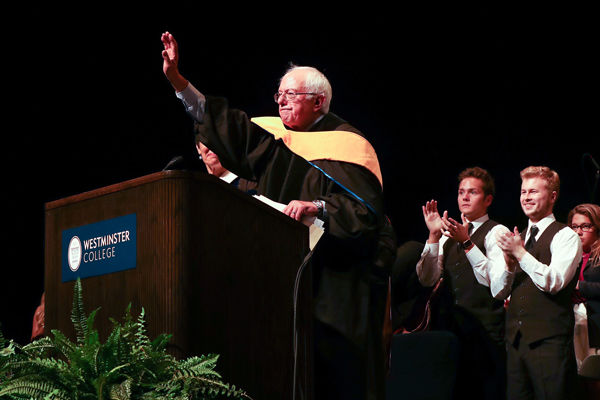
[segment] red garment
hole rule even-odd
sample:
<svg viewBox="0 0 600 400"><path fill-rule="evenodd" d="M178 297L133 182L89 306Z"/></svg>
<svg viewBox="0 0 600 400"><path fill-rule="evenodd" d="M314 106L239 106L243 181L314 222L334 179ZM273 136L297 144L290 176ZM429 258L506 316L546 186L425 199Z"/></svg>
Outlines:
<svg viewBox="0 0 600 400"><path fill-rule="evenodd" d="M586 265L591 253L583 253L582 260L582 262L580 272L578 280L582 281L584 280L584 276L583 276ZM576 289L573 293L573 303L576 304L585 302L586 300L580 293L578 289Z"/></svg>
<svg viewBox="0 0 600 400"><path fill-rule="evenodd" d="M583 253L582 258L582 264L580 272L579 280L581 281L584 280L583 274L588 260L589 260L591 253L591 252L587 253Z"/></svg>
<svg viewBox="0 0 600 400"><path fill-rule="evenodd" d="M40 304L37 308L34 314L32 326L32 332L31 339L32 341L38 339L44 335L45 321L45 292L41 298Z"/></svg>

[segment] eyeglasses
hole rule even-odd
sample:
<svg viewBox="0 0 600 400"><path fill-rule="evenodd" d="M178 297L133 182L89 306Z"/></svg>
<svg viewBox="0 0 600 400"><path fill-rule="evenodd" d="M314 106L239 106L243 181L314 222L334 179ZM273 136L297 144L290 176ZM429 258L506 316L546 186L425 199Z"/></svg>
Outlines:
<svg viewBox="0 0 600 400"><path fill-rule="evenodd" d="M588 223L583 223L585 224L577 225L573 224L570 226L572 230L576 231L576 230L580 228L582 231L583 232L588 232L592 231L594 227L593 225Z"/></svg>
<svg viewBox="0 0 600 400"><path fill-rule="evenodd" d="M280 96L285 96L286 101L294 101L297 95L316 95L319 93L307 92L296 92L290 89L289 89L284 92L278 92L274 94L274 99L276 103L278 103Z"/></svg>

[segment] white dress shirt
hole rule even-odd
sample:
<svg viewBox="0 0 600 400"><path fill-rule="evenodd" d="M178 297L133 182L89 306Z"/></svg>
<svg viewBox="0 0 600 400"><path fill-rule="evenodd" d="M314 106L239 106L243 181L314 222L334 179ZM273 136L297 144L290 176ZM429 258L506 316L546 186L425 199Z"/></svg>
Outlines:
<svg viewBox="0 0 600 400"><path fill-rule="evenodd" d="M187 113L195 120L202 123L204 115L206 99L204 95L199 91L190 83L188 83L188 86L180 92L176 92L176 96L181 100L185 108Z"/></svg>
<svg viewBox="0 0 600 400"><path fill-rule="evenodd" d="M581 260L582 256L582 247L581 240L577 234L569 227L565 227L555 234L550 244L550 251L552 255L551 261L549 265L544 264L539 261L529 253L525 254L519 263L522 270L529 275L536 287L543 291L551 294L555 294L564 288L571 280L574 276ZM539 229L536 237L536 241L540 237L545 230L556 218L551 214L534 224L529 220L525 243L529 240L531 226L536 225Z"/></svg>
<svg viewBox="0 0 600 400"><path fill-rule="evenodd" d="M233 182L237 177L237 175L229 171L228 171L223 175L219 177L219 178L229 184Z"/></svg>
<svg viewBox="0 0 600 400"><path fill-rule="evenodd" d="M466 254L466 256L473 269L476 280L481 284L490 288L492 295L497 298L502 299L509 295L512 282L512 275L507 270L503 253L497 244L496 235L500 232L508 232L507 228L500 224L496 224L486 235L484 239L485 255L477 246L473 246ZM443 235L438 243L426 243L422 253L421 258L417 264L416 269L420 283L425 286L432 286L438 281L442 274L444 261L443 254L443 245L449 238ZM471 235L484 223L490 218L487 214L473 221L469 221L473 224L473 229Z"/></svg>

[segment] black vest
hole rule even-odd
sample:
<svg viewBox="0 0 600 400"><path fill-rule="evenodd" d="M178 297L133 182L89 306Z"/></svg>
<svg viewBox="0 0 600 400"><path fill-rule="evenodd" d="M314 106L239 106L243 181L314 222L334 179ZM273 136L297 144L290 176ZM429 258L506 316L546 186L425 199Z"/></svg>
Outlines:
<svg viewBox="0 0 600 400"><path fill-rule="evenodd" d="M444 280L440 293L438 314L434 321L434 327L441 329L447 329L459 334L471 332L477 330L485 330L495 341L501 341L504 334L504 314L503 301L494 299L488 287L480 284L476 279L472 267L459 243L452 239L448 239L444 245ZM471 241L486 255L484 243L486 234L498 223L489 219L479 227L471 237Z"/></svg>
<svg viewBox="0 0 600 400"><path fill-rule="evenodd" d="M577 281L577 273L573 278L562 290L553 295L537 288L527 273L517 267L513 284L510 301L506 316L506 340L510 343L514 343L518 332L521 332L522 340L529 344L550 337L558 335L573 335L574 325L574 317L571 297ZM552 255L550 251L550 245L554 236L562 229L567 226L554 220L540 236L535 245L530 252L537 260L547 265L551 262Z"/></svg>

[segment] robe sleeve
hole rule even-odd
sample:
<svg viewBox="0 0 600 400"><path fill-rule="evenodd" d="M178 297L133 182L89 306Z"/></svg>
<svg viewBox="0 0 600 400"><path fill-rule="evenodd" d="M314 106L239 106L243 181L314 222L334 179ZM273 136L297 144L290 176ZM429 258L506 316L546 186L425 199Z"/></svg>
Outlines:
<svg viewBox="0 0 600 400"><path fill-rule="evenodd" d="M206 109L202 122L195 122L194 130L201 142L218 155L222 165L227 169L246 179L257 180L259 172L265 168L276 144L273 137L263 132L251 122L244 112L236 109L230 109L226 99L207 96Z"/></svg>

